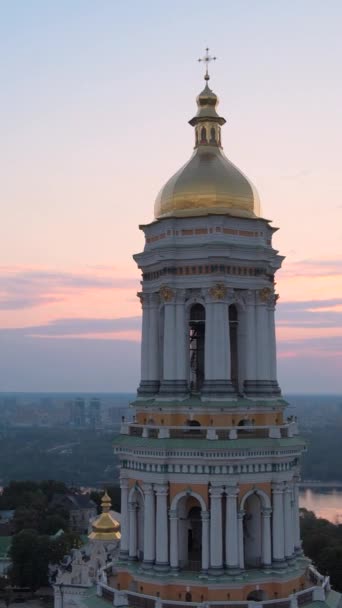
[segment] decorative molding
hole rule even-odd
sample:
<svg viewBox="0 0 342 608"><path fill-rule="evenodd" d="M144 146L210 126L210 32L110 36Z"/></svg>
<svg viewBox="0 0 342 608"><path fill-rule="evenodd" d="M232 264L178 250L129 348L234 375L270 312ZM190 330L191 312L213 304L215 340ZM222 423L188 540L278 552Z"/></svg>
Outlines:
<svg viewBox="0 0 342 608"><path fill-rule="evenodd" d="M159 294L161 299L164 303L168 303L173 301L175 296L175 292L168 286L166 285L162 285L159 291Z"/></svg>
<svg viewBox="0 0 342 608"><path fill-rule="evenodd" d="M221 301L225 299L227 295L228 290L225 284L223 283L217 283L217 284L209 289L209 295L212 299Z"/></svg>

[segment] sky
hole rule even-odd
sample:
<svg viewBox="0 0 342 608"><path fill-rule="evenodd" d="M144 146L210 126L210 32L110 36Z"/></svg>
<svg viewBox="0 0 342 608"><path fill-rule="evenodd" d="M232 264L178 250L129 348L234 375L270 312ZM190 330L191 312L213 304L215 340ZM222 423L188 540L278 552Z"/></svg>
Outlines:
<svg viewBox="0 0 342 608"><path fill-rule="evenodd" d="M187 122L196 112L195 97L203 87L203 66L197 62L207 45L218 58L211 68L210 85L220 98L219 112L228 120L223 130L224 153L248 175L259 191L263 214L279 228L273 244L286 259L277 275L278 304L277 309L278 373L283 392L342 393L342 179L340 143L342 139L341 23L342 7L340 0L233 0L216 0L215 4L200 0L63 0L0 0L0 197L2 214L0 225L0 391L134 391L140 380L140 304L136 297L140 278L131 254L141 251L144 243L138 225L152 221L154 201L161 186L192 155L193 133Z"/></svg>

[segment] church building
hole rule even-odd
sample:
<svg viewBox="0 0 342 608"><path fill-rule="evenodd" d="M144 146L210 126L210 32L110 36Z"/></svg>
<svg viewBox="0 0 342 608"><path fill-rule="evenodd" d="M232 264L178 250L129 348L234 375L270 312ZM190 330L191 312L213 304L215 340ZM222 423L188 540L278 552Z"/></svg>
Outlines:
<svg viewBox="0 0 342 608"><path fill-rule="evenodd" d="M153 222L140 226L145 236L144 251L133 256L142 274L140 297L142 312L141 379L134 407L134 422L123 422L120 436L113 442L121 467L121 529L120 556L107 571L107 582L98 584L98 594L117 605L139 608L176 608L189 606L249 607L253 601L274 608L291 608L325 602L331 593L328 577L322 577L310 564L301 549L298 496L299 460L305 446L293 419L286 419L286 406L277 379L275 309L278 296L275 290L275 275L284 259L273 246L273 236L277 229L261 214L258 194L252 182L224 155L221 131L226 121L218 111L218 97L209 86L209 74L206 68L204 88L197 98L197 112L189 122L194 131L194 151L189 161L164 185L156 199ZM203 58L208 69L209 53Z"/></svg>

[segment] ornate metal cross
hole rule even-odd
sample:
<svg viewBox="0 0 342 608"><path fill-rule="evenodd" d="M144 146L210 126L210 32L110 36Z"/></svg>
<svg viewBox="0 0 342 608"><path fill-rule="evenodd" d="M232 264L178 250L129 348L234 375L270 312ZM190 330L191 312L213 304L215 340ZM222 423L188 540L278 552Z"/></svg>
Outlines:
<svg viewBox="0 0 342 608"><path fill-rule="evenodd" d="M206 65L206 70L205 74L204 79L208 81L210 77L209 75L208 68L209 62L214 61L218 58L215 57L210 55L209 53L209 49L208 47L205 49L206 53L204 57L198 59L199 62L204 62Z"/></svg>

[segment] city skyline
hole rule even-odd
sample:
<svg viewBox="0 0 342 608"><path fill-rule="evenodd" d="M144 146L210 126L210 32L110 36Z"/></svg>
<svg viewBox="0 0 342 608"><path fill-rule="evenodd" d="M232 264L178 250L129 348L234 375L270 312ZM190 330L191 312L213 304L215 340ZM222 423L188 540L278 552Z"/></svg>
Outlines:
<svg viewBox="0 0 342 608"><path fill-rule="evenodd" d="M284 392L339 392L342 349L342 272L341 239L342 190L339 159L341 84L337 78L340 43L338 22L342 12L339 2L274 5L264 0L254 4L217 2L221 19L202 2L173 3L173 8L154 2L102 3L77 2L46 6L39 0L24 4L15 1L2 8L0 74L3 86L3 144L0 151L1 167L0 193L3 204L0 282L1 390L134 391L139 378L140 332L139 276L131 256L142 249L143 240L137 225L152 221L154 200L163 183L190 157L193 145L191 128L186 124L194 113L196 96L202 88L203 68L195 63L208 43L218 60L211 69L210 85L220 98L219 110L229 123L222 129L225 154L251 178L259 192L264 216L280 229L275 238L275 246L286 258L278 275L277 327L279 379Z"/></svg>

